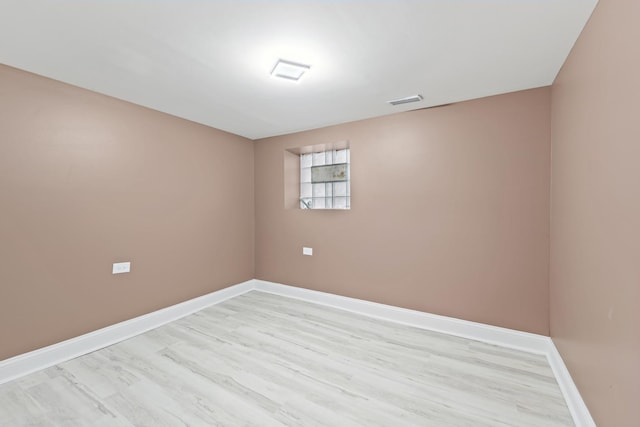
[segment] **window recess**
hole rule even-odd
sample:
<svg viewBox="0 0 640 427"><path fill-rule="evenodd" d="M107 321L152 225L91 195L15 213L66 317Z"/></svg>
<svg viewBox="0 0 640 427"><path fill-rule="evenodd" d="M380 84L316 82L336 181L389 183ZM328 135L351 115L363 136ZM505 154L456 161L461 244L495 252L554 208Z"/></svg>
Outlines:
<svg viewBox="0 0 640 427"><path fill-rule="evenodd" d="M317 152L300 154L300 209L350 209L350 149L343 149L328 150Z"/></svg>
<svg viewBox="0 0 640 427"><path fill-rule="evenodd" d="M286 149L284 155L284 181L285 209L309 209L320 210L325 209L348 210L351 206L350 171L350 150L348 140L336 143L324 144Z"/></svg>

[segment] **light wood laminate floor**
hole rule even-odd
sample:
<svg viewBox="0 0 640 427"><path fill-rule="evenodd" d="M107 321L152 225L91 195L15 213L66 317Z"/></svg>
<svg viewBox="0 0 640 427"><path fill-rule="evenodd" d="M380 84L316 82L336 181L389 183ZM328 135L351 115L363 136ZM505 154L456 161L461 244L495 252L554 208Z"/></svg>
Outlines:
<svg viewBox="0 0 640 427"><path fill-rule="evenodd" d="M257 291L253 291L134 338L0 386L0 427L36 426L108 427L159 426L457 426L573 426L572 420L545 357L378 320L330 308Z"/></svg>

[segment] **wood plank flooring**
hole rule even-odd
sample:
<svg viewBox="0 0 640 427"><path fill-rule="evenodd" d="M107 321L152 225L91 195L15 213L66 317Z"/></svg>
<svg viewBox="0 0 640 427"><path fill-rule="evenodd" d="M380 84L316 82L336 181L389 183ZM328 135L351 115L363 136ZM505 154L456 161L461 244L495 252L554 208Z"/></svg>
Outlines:
<svg viewBox="0 0 640 427"><path fill-rule="evenodd" d="M138 426L439 426L536 426L553 427L574 425L545 357L378 320L309 303L257 291L253 291L134 338L0 386L0 427L66 426L127 427Z"/></svg>

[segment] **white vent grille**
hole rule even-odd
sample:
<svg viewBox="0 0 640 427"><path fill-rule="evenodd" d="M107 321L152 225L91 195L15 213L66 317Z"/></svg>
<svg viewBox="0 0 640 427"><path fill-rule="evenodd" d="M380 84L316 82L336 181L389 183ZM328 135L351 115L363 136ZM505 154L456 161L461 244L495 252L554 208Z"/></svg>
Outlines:
<svg viewBox="0 0 640 427"><path fill-rule="evenodd" d="M399 99L388 101L388 103L395 106L395 105L399 105L416 102L423 100L422 96L418 94L419 95L415 95Z"/></svg>

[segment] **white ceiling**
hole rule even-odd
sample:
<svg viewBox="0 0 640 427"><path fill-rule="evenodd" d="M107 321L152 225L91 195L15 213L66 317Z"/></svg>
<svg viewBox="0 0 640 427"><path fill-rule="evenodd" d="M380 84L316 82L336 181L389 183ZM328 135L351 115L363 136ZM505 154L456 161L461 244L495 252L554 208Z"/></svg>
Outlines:
<svg viewBox="0 0 640 427"><path fill-rule="evenodd" d="M254 139L436 105L543 86L551 84L598 0L506 0L320 1L58 0L0 0L0 59L3 63ZM276 79L269 74L278 58L310 64L312 68L299 83ZM424 101L393 108L385 101L421 93Z"/></svg>

